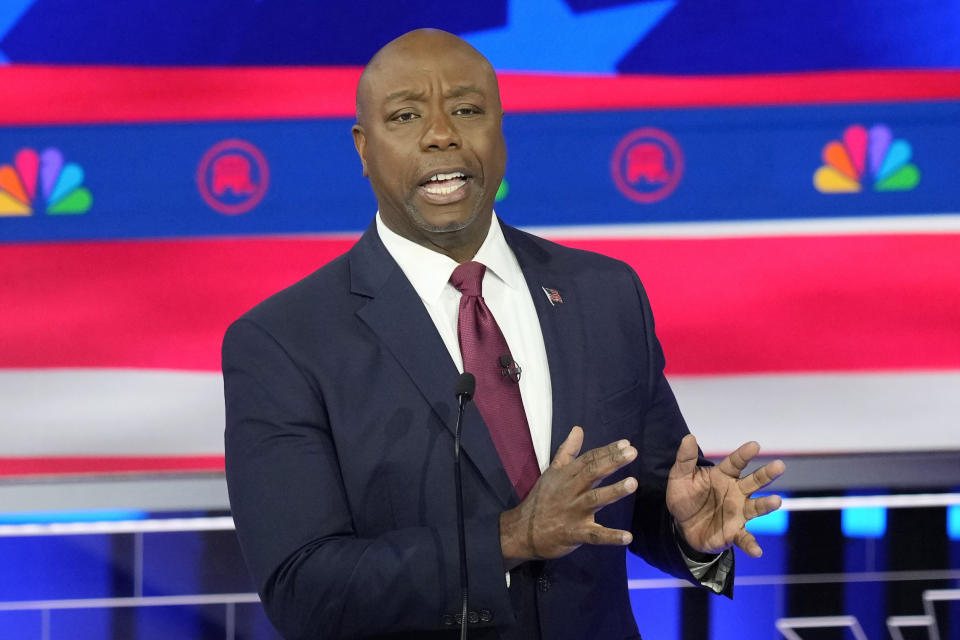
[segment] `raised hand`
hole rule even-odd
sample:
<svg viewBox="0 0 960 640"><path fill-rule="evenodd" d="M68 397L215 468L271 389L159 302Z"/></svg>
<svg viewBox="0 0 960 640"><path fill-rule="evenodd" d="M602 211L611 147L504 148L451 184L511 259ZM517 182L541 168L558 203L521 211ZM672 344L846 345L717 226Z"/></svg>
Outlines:
<svg viewBox="0 0 960 640"><path fill-rule="evenodd" d="M606 528L596 523L594 516L598 510L636 491L638 481L631 477L611 485L598 487L604 478L635 459L638 451L624 439L579 455L583 440L583 431L577 425L560 446L549 468L545 470L526 498L516 507L500 515L500 535L505 567L509 569L527 560L556 558L568 554L583 544L628 545L633 536L627 531Z"/></svg>
<svg viewBox="0 0 960 640"><path fill-rule="evenodd" d="M772 512L781 506L781 498L775 495L753 498L752 494L779 477L785 470L785 464L779 460L772 461L742 479L740 475L749 462L759 453L760 447L757 442L747 442L714 467L697 466L698 448L694 435L686 435L679 446L675 463L670 471L666 496L667 505L687 543L693 548L706 553L719 553L734 544L753 557L761 557L762 550L753 535L745 530L747 520Z"/></svg>

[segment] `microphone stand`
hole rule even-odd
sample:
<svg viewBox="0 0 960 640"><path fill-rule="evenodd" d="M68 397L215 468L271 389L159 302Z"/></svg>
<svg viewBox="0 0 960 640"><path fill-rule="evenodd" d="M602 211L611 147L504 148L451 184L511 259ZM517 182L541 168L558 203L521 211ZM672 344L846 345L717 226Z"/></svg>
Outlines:
<svg viewBox="0 0 960 640"><path fill-rule="evenodd" d="M476 383L475 378L472 374L465 372L459 377L456 389L459 407L455 433L454 464L459 552L460 570L460 582L462 598L460 640L467 640L469 601L467 565L465 538L465 526L463 510L463 496L460 457L461 443L462 421L465 405L472 399Z"/></svg>

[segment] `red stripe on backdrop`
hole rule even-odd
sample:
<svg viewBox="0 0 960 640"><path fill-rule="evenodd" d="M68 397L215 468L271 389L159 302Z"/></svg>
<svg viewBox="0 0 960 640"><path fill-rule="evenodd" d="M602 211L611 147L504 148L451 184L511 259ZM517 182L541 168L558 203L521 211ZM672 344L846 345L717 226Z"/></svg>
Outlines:
<svg viewBox="0 0 960 640"><path fill-rule="evenodd" d="M0 477L8 478L22 476L28 477L104 474L181 473L222 473L224 469L224 456L125 457L97 456L99 457L40 457L20 458L0 457Z"/></svg>
<svg viewBox="0 0 960 640"><path fill-rule="evenodd" d="M0 105L0 125L149 122L287 118L354 117L354 92L361 69L354 67L265 67L185 68L13 65L0 67L0 84L6 89ZM509 112L534 112L682 107L748 106L895 101L960 100L960 70L866 70L759 75L689 76L588 75L506 72L499 74L504 107Z"/></svg>
<svg viewBox="0 0 960 640"><path fill-rule="evenodd" d="M936 235L880 235L662 240L594 240L566 242L572 246L600 252L628 261L643 279L655 312L658 333L667 355L667 371L680 374L729 374L757 372L950 369L960 368L960 234Z"/></svg>
<svg viewBox="0 0 960 640"><path fill-rule="evenodd" d="M808 371L960 369L960 234L756 238L565 240L565 244L609 254L629 262L640 274L652 299L670 373L705 374ZM0 298L3 302L3 325L0 329L0 367L126 367L218 371L220 341L227 325L256 302L307 274L349 248L353 239L293 239L192 240L16 245L0 246Z"/></svg>
<svg viewBox="0 0 960 640"><path fill-rule="evenodd" d="M315 240L188 240L9 245L0 246L0 298L3 302L3 324L0 328L0 367L131 367L189 370L219 370L219 344L227 325L260 300L303 277L353 246L354 238Z"/></svg>

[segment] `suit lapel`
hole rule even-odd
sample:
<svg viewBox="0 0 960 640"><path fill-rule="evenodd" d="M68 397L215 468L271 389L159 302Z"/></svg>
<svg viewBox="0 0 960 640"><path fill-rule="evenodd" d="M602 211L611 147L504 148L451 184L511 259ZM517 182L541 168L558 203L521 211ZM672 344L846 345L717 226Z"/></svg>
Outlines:
<svg viewBox="0 0 960 640"><path fill-rule="evenodd" d="M457 405L454 390L459 373L422 302L411 284L384 247L377 234L375 225L371 225L349 254L352 292L370 299L356 314L377 336L396 359L452 435L455 431ZM516 494L504 469L482 418L474 404L466 407L462 432L462 449L493 492L507 507L516 504Z"/></svg>
<svg viewBox="0 0 960 640"><path fill-rule="evenodd" d="M552 392L552 427L550 453L551 459L574 425L582 425L584 417L583 407L584 375L584 309L578 305L577 286L572 274L562 272L555 264L553 255L526 234L502 223L504 234L521 267L538 315L547 355ZM563 303L552 303L544 288L556 290L562 299Z"/></svg>

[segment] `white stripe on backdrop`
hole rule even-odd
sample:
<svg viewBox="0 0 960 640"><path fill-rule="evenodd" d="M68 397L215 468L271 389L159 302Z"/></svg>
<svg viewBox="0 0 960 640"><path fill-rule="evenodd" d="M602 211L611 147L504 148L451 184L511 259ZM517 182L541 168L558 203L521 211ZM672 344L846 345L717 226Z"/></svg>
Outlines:
<svg viewBox="0 0 960 640"><path fill-rule="evenodd" d="M960 371L943 372L784 374L711 376L671 376L671 381L686 419L707 455L723 455L746 440L758 439L765 454L783 454L960 450ZM0 370L0 442L4 442L2 456L131 456L222 455L223 410L222 381L219 373L108 369Z"/></svg>

